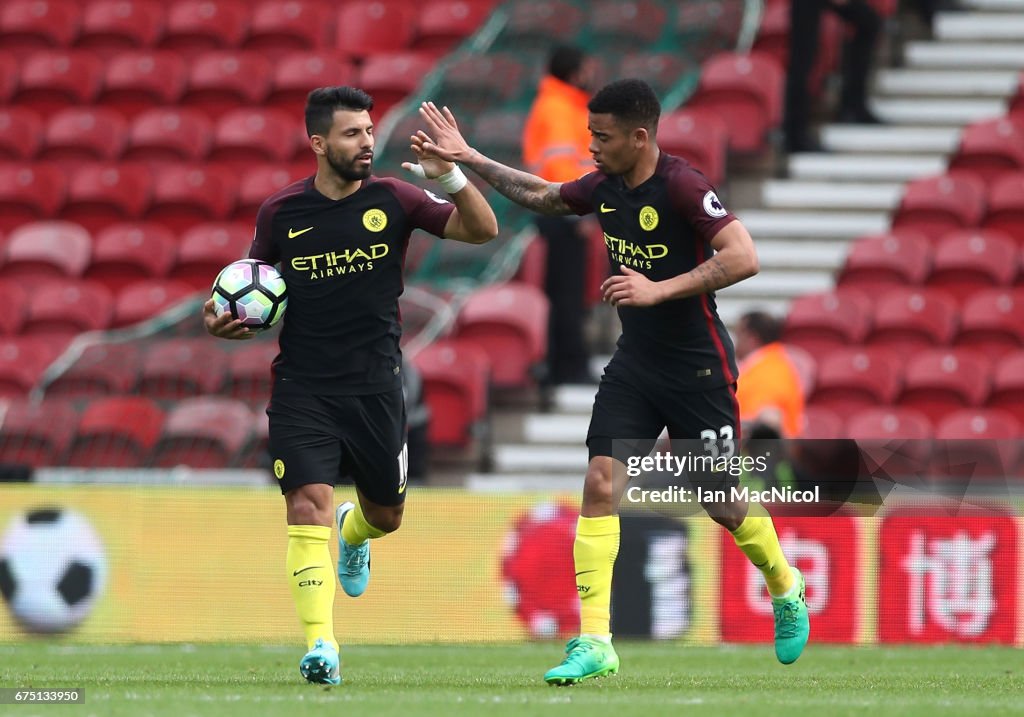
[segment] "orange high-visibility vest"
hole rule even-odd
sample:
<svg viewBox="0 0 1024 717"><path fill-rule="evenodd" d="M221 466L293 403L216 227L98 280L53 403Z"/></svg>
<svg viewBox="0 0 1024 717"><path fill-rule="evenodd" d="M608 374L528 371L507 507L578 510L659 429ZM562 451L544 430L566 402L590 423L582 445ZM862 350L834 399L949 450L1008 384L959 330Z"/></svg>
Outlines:
<svg viewBox="0 0 1024 717"><path fill-rule="evenodd" d="M763 346L752 353L741 363L737 391L737 400L739 404L741 421L752 421L766 408L774 408L780 411L782 418L782 427L786 437L797 437L803 428L804 395L799 374L788 356L784 345L777 342Z"/></svg>
<svg viewBox="0 0 1024 717"><path fill-rule="evenodd" d="M589 149L590 139L587 104L590 96L587 92L551 76L545 76L540 82L538 94L532 106L524 128L523 141L523 157L525 166L528 171L552 182L564 182L573 180L595 168Z"/></svg>

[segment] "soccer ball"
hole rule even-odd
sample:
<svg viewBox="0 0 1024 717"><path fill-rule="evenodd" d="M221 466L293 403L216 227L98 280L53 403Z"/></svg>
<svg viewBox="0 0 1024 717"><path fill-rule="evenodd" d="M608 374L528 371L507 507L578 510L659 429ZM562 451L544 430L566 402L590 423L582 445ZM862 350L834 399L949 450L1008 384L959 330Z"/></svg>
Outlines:
<svg viewBox="0 0 1024 717"><path fill-rule="evenodd" d="M243 259L228 265L219 273L214 283L212 296L215 314L219 316L228 312L251 330L260 331L268 329L278 322L284 314L287 304L287 290L283 278L274 266L254 259Z"/></svg>
<svg viewBox="0 0 1024 717"><path fill-rule="evenodd" d="M28 631L43 633L64 632L81 623L88 615L106 585L107 563L103 546L89 522L80 514L65 509L48 507L35 509L17 516L9 526L0 545L0 592L16 620Z"/></svg>

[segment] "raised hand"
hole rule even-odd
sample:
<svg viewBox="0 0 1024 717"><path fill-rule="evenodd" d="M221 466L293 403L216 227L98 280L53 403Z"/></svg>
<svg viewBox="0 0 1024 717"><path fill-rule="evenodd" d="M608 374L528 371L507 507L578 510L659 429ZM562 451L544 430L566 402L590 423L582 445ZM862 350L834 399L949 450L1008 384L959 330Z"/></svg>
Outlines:
<svg viewBox="0 0 1024 717"><path fill-rule="evenodd" d="M428 126L429 134L435 140L426 139L421 146L423 150L449 162L466 161L474 152L459 130L455 117L446 106L439 110L433 102L424 102L419 109L419 113Z"/></svg>
<svg viewBox="0 0 1024 717"><path fill-rule="evenodd" d="M433 179L449 172L454 168L453 163L440 158L435 152L424 149L424 145L431 141L429 136L421 130L414 135L410 137L411 149L417 160L416 164L409 162L403 162L401 166L405 169L419 176L429 179Z"/></svg>

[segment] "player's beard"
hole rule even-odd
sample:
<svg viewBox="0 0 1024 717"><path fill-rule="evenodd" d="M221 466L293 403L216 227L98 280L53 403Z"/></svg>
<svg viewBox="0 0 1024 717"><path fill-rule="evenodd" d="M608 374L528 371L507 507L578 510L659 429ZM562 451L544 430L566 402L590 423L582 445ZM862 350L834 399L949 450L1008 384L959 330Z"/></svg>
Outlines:
<svg viewBox="0 0 1024 717"><path fill-rule="evenodd" d="M326 153L326 158L328 163L338 176L344 180L349 182L362 180L370 176L372 168L372 163L365 166L357 167L354 165L358 157L365 153L363 152L346 161L340 153L328 149Z"/></svg>

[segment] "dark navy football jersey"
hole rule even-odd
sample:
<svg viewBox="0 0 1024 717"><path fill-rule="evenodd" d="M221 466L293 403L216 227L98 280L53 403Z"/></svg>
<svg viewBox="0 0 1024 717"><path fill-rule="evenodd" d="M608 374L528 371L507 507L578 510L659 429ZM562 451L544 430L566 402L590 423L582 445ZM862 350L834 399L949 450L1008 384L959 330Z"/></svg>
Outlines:
<svg viewBox="0 0 1024 717"><path fill-rule="evenodd" d="M398 300L403 290L404 259L411 231L418 228L441 237L455 205L399 179L369 177L355 193L335 202L316 190L311 177L295 182L267 199L259 210L250 258L279 264L288 289L288 305L280 338L280 352L273 365L275 377L313 385L320 393L340 395L371 394L401 387L400 321Z"/></svg>
<svg viewBox="0 0 1024 717"><path fill-rule="evenodd" d="M620 177L595 171L561 186L561 198L579 215L595 213L601 225L613 273L621 273L618 266L625 265L658 282L689 272L714 254L710 243L716 234L736 218L723 207L709 181L685 160L661 152L654 176L631 190ZM714 295L705 294L669 301L650 307L617 307L623 329L615 360L638 377L703 390L733 383L738 375L731 338L718 316Z"/></svg>

